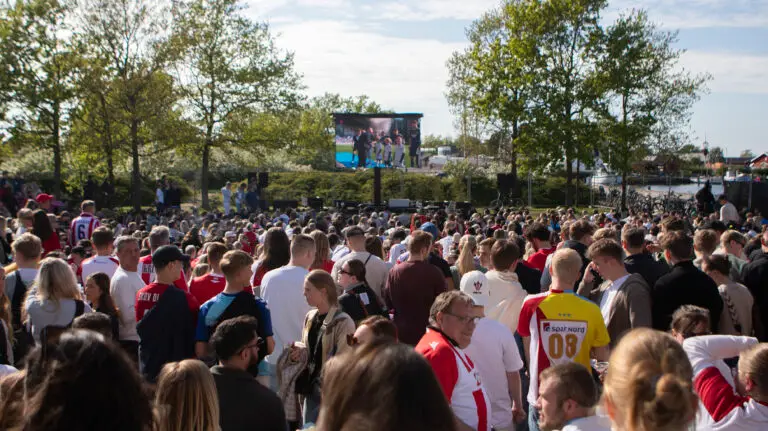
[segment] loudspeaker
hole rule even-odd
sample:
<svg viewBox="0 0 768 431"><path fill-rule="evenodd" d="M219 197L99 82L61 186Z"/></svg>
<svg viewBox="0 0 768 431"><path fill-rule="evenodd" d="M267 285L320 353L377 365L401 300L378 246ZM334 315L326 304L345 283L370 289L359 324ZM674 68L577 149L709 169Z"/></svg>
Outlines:
<svg viewBox="0 0 768 431"><path fill-rule="evenodd" d="M258 175L258 187L262 189L267 187L268 185L268 172L259 172Z"/></svg>
<svg viewBox="0 0 768 431"><path fill-rule="evenodd" d="M503 194L507 194L514 186L514 182L515 180L513 175L509 174L497 174L497 187Z"/></svg>
<svg viewBox="0 0 768 431"><path fill-rule="evenodd" d="M374 180L373 195L373 199L374 205L378 206L381 205L381 167L374 167Z"/></svg>
<svg viewBox="0 0 768 431"><path fill-rule="evenodd" d="M258 184L258 172L250 172L248 175L247 179L247 183L248 189L251 189L254 185Z"/></svg>

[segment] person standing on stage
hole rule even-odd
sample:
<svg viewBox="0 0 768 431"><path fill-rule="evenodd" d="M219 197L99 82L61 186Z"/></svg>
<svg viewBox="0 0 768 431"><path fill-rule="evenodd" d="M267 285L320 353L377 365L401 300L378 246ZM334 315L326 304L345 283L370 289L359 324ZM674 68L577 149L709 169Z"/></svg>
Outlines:
<svg viewBox="0 0 768 431"><path fill-rule="evenodd" d="M420 167L420 148L421 144L420 131L417 124L408 132L410 133L409 152L410 157L411 167Z"/></svg>
<svg viewBox="0 0 768 431"><path fill-rule="evenodd" d="M371 142L373 138L372 135L372 129L370 129L370 132L363 132L358 138L358 145L357 149L358 155L358 161L357 168L365 168L367 164L367 160L368 150Z"/></svg>
<svg viewBox="0 0 768 431"><path fill-rule="evenodd" d="M383 156L384 167L392 167L392 162L391 158L392 154L392 139L388 137L384 139Z"/></svg>
<svg viewBox="0 0 768 431"><path fill-rule="evenodd" d="M404 168L404 143L402 135L397 134L394 139L395 146L394 155L394 166Z"/></svg>

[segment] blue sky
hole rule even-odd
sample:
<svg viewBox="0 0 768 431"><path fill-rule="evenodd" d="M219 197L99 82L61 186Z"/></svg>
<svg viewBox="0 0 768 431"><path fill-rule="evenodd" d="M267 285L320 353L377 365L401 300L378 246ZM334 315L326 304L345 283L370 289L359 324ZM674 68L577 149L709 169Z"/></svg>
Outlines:
<svg viewBox="0 0 768 431"><path fill-rule="evenodd" d="M448 77L445 62L453 51L466 47L465 27L484 12L498 5L498 0L244 0L249 6L245 13L253 18L269 22L280 46L295 53L296 68L302 74L310 96L331 92L349 96L366 94L386 108L403 112L424 112L423 134L456 135L453 118L444 97L445 83ZM768 151L768 0L613 0L603 17L608 23L621 12L637 8L647 9L651 19L670 30L679 30L679 47L687 50L681 61L681 66L695 73L709 72L715 78L709 83L710 92L695 105L692 126L693 142L699 144L706 138L711 145L724 147L728 156L737 156L742 150L749 149L756 153Z"/></svg>

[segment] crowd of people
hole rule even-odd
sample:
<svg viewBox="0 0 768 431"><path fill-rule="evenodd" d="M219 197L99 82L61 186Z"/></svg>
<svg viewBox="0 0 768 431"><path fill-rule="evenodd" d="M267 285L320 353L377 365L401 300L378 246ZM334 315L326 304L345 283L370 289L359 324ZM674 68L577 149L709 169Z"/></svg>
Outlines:
<svg viewBox="0 0 768 431"><path fill-rule="evenodd" d="M51 205L53 197L42 192L10 218L0 220L0 430L298 430L620 430L768 430L768 230L758 214L740 214L726 222L713 215L582 213L566 208L539 213L509 209L469 213L364 211L354 214L330 211L189 212L168 205L134 216L110 217L90 200L82 202L78 216Z"/></svg>

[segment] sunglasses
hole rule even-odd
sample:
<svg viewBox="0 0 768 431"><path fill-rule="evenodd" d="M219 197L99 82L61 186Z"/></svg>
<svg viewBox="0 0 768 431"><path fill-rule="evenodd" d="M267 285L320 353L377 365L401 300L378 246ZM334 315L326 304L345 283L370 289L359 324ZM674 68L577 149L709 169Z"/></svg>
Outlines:
<svg viewBox="0 0 768 431"><path fill-rule="evenodd" d="M343 269L340 269L339 272L339 274L346 274L352 276L350 275L355 275L350 272Z"/></svg>

